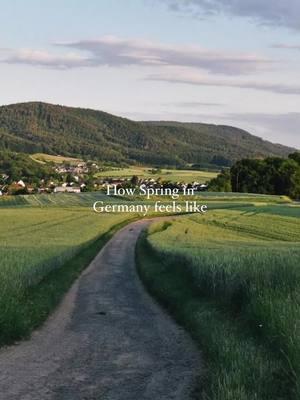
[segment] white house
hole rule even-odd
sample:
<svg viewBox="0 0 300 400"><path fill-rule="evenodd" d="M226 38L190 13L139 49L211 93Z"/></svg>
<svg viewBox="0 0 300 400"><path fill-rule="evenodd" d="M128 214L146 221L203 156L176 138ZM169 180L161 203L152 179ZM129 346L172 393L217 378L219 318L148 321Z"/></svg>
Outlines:
<svg viewBox="0 0 300 400"><path fill-rule="evenodd" d="M23 180L19 180L17 183L17 185L18 185L24 188L26 187L26 185Z"/></svg>
<svg viewBox="0 0 300 400"><path fill-rule="evenodd" d="M204 191L208 189L208 185L204 184L201 184L199 187L200 191Z"/></svg>
<svg viewBox="0 0 300 400"><path fill-rule="evenodd" d="M81 191L80 187L76 187L72 186L73 187L67 186L59 186L54 188L54 193L80 193Z"/></svg>

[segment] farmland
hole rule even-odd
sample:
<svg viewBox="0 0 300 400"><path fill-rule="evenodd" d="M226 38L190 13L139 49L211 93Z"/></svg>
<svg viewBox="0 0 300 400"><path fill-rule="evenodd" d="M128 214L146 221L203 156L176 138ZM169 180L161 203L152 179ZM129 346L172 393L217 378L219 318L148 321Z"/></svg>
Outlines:
<svg viewBox="0 0 300 400"><path fill-rule="evenodd" d="M72 282L97 253L101 247L117 228L133 215L129 216L125 214L103 215L99 216L94 214L88 207L70 206L70 198L64 196L60 198L60 206L46 207L24 205L4 207L3 202L0 211L1 224L0 241L0 310L0 345L22 337L28 335L33 328L41 323L56 304Z"/></svg>
<svg viewBox="0 0 300 400"><path fill-rule="evenodd" d="M135 175L141 178L152 178L156 180L159 178L166 181L179 182L179 181L189 183L196 181L200 183L204 183L217 176L217 172L197 170L181 169L151 169L150 167L136 166L131 166L127 167L106 167L101 171L97 172L96 177L103 178L130 178ZM69 157L56 155L52 155L44 153L37 153L30 156L33 161L44 164L51 162L57 164L67 164L74 165L84 161L79 158Z"/></svg>
<svg viewBox="0 0 300 400"><path fill-rule="evenodd" d="M299 303L300 283L300 207L296 205L279 205L265 204L240 207L237 203L235 208L212 210L203 216L184 216L168 221L155 223L149 228L148 236L141 239L137 251L139 272L147 287L175 316L192 334L203 350L208 369L203 396L212 400L259 399L298 399L300 392L300 347L299 334L300 308Z"/></svg>
<svg viewBox="0 0 300 400"><path fill-rule="evenodd" d="M52 162L56 164L68 163L72 165L73 164L77 164L83 161L82 159L78 158L64 156L45 154L47 153L36 153L30 156L34 161L42 163Z"/></svg>
<svg viewBox="0 0 300 400"><path fill-rule="evenodd" d="M195 197L209 207L206 215L184 215L151 224L147 235L140 240L137 250L139 272L146 285L190 332L203 350L208 370L204 381L205 395L212 400L297 399L299 395L300 344L299 339L300 252L299 248L300 226L300 207L284 196L275 196L232 193L215 193L201 192ZM58 303L63 295L104 244L120 226L137 215L131 214L94 214L90 208L95 201L121 202L120 198L107 197L102 191L77 194L3 196L0 200L1 231L0 236L0 345L28 336L34 327L39 326ZM132 197L131 203L142 199Z"/></svg>
<svg viewBox="0 0 300 400"><path fill-rule="evenodd" d="M3 208L45 208L54 207L58 208L85 207L91 208L94 202L101 201L112 203L129 202L137 201L140 203L153 203L158 200L165 202L169 202L173 199L169 196L152 196L150 200L146 201L144 196L135 195L133 196L107 196L104 191L95 191L76 194L59 193L59 194L25 195L11 196L4 196L0 197L0 210ZM200 192L195 195L194 199L204 204L208 204L210 209L255 206L260 207L260 210L266 209L269 213L270 207L266 208L266 206L271 204L275 206L274 212L279 213L283 210L278 206L283 206L292 202L285 196L258 195L242 193L226 193ZM190 198L180 195L178 201L183 203L185 200ZM295 212L297 213L297 208L294 208ZM289 212L293 212L291 207Z"/></svg>
<svg viewBox="0 0 300 400"><path fill-rule="evenodd" d="M28 195L8 196L3 196L0 200L0 208L31 207L61 207L65 208L74 207L91 207L94 201L101 200L106 200L107 196L102 192L93 192L74 194L61 193L57 195L57 194ZM114 201L114 199L110 197L110 201Z"/></svg>
<svg viewBox="0 0 300 400"><path fill-rule="evenodd" d="M131 167L127 168L115 168L97 173L97 177L110 178L130 178L135 175L141 178L152 178L156 180L160 178L163 180L175 182L182 181L188 183L195 181L200 183L204 183L208 181L217 176L216 172L203 171L197 170L182 170L170 169L152 170L148 168L144 167Z"/></svg>

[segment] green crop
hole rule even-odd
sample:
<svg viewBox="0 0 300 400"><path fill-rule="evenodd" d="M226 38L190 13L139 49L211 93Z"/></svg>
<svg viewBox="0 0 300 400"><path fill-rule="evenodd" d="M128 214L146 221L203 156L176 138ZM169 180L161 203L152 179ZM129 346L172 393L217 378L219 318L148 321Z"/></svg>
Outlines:
<svg viewBox="0 0 300 400"><path fill-rule="evenodd" d="M209 315L220 315L220 318L214 317L214 326L219 325L224 327L224 339L221 332L209 335L206 327L195 328L195 317L189 320L205 348L209 342L208 358L219 370L215 379L223 379L219 392L215 390L217 385L215 380L212 385L213 398L232 398L229 393L240 393L249 391L248 396L243 394L242 399L262 398L258 388L266 389L266 383L256 382L258 397L254 397L253 389L246 388L250 373L248 363L247 344L241 345L243 339L264 349L264 358L258 357L251 368L257 370L266 370L266 365L278 361L279 368L275 375L270 370L270 389L276 385L290 387L285 393L273 398L296 399L300 397L300 208L296 205L249 206L239 210L212 210L204 215L183 216L164 223L154 223L149 229L147 243L152 252L160 261L162 271L169 271L169 279L173 279L171 271L179 268L183 276L189 277L194 297L202 310L209 310L208 304L212 304L219 311ZM233 376L230 366L236 364L241 372ZM172 294L166 288L164 296L172 300ZM225 347L228 360L224 361L224 351ZM240 381L235 381L239 375Z"/></svg>

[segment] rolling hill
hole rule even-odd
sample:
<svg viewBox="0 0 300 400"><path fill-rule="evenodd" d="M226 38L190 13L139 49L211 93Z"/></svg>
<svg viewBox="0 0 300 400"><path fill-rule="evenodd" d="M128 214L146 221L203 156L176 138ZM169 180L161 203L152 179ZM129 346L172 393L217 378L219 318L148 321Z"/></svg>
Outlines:
<svg viewBox="0 0 300 400"><path fill-rule="evenodd" d="M37 102L29 102L10 105L0 107L0 149L29 153L36 153L61 154L65 156L81 157L85 156L105 162L126 163L132 164L137 163L163 165L183 166L189 163L203 165L214 165L223 166L230 165L237 160L246 157L285 156L291 153L294 149L265 141L243 130L228 126L194 123L162 122L137 122L96 110L68 107Z"/></svg>

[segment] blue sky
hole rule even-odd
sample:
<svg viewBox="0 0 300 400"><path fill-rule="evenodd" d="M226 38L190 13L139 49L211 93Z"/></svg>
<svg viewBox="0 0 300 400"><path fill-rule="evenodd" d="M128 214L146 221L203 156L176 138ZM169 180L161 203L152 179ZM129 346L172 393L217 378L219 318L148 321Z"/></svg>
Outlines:
<svg viewBox="0 0 300 400"><path fill-rule="evenodd" d="M135 119L150 119L211 122L221 124L230 124L250 130L254 134L270 140L300 148L300 21L300 2L296 0L180 0L43 0L2 0L1 5L0 24L1 28L0 45L0 104L37 100L68 105L94 108Z"/></svg>

